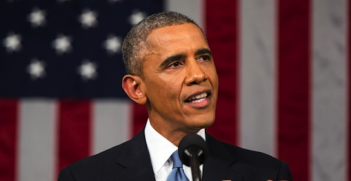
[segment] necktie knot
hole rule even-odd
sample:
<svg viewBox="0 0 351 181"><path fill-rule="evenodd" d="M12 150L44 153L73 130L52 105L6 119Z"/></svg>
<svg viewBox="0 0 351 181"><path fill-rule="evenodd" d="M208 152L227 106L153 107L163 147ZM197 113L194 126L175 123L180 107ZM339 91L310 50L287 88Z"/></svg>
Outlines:
<svg viewBox="0 0 351 181"><path fill-rule="evenodd" d="M173 153L171 156L173 163L173 168L182 168L183 166L183 165L180 159L178 154L178 150L174 152Z"/></svg>

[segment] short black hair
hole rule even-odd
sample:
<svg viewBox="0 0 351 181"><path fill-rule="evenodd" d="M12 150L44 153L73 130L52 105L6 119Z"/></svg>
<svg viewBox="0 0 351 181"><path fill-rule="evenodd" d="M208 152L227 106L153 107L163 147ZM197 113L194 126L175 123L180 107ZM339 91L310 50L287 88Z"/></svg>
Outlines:
<svg viewBox="0 0 351 181"><path fill-rule="evenodd" d="M168 26L185 24L187 23L191 23L197 26L202 32L207 42L206 37L202 30L193 20L186 16L182 14L175 12L161 12L147 17L140 22L131 29L126 36L123 42L122 50L123 58L126 70L128 74L142 76L142 63L141 51L148 45L146 40L153 30L164 27Z"/></svg>

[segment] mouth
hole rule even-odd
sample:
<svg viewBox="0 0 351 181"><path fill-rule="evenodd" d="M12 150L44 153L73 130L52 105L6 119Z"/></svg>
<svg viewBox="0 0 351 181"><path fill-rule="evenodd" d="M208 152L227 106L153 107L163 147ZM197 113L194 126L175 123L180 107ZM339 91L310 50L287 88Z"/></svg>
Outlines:
<svg viewBox="0 0 351 181"><path fill-rule="evenodd" d="M187 103L198 104L208 102L208 99L211 95L211 91L207 90L205 91L203 91L197 92L189 96L185 101Z"/></svg>

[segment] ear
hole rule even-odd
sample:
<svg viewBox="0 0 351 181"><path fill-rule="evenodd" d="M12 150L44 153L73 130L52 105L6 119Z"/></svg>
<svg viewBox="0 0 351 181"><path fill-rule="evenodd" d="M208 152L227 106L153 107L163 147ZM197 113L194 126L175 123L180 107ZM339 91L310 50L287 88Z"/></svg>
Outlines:
<svg viewBox="0 0 351 181"><path fill-rule="evenodd" d="M130 75L125 75L122 80L122 87L128 96L134 101L139 104L145 104L147 100L145 93L141 87L141 86L143 83L142 79L138 76Z"/></svg>

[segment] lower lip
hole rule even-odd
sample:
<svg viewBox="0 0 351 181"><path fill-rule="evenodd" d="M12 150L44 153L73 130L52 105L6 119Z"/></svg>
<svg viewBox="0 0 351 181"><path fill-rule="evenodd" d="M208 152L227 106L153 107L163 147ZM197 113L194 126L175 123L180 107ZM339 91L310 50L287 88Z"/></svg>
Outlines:
<svg viewBox="0 0 351 181"><path fill-rule="evenodd" d="M203 101L199 102L186 102L186 104L192 107L197 108L203 108L209 105L210 102L209 97L206 97Z"/></svg>

